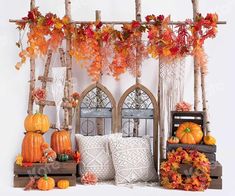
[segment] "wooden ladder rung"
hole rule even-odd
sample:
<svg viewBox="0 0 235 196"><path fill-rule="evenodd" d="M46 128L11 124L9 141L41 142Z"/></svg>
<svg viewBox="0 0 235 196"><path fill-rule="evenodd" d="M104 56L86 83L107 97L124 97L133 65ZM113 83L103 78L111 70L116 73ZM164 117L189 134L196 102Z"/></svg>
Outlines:
<svg viewBox="0 0 235 196"><path fill-rule="evenodd" d="M60 129L65 129L70 131L71 129L72 131L72 126L67 126L69 127L65 126L61 126L63 127L60 127ZM50 127L52 129L57 129L56 125L55 124L51 124Z"/></svg>
<svg viewBox="0 0 235 196"><path fill-rule="evenodd" d="M39 80L42 82L52 82L54 80L50 77L39 76L38 79Z"/></svg>
<svg viewBox="0 0 235 196"><path fill-rule="evenodd" d="M38 105L46 106L44 105L49 106L55 106L55 102L53 101L43 100L45 101L36 101L34 102ZM66 108L72 108L72 104L63 102L61 105L61 107Z"/></svg>

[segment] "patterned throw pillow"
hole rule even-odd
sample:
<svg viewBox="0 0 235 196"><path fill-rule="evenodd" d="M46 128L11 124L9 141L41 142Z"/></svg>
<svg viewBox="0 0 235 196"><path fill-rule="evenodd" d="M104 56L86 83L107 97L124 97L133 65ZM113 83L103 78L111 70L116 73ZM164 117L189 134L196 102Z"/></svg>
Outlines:
<svg viewBox="0 0 235 196"><path fill-rule="evenodd" d="M110 137L114 137L114 135L100 136L85 136L78 134L76 136L76 140L79 150L81 154L81 161L79 165L79 172L81 176L87 172L92 172L97 176L98 180L102 181L103 180L113 180L115 175L115 171L114 168L110 151L108 146Z"/></svg>
<svg viewBox="0 0 235 196"><path fill-rule="evenodd" d="M115 170L115 180L116 184L118 184L140 182L157 181L157 174L155 169L151 151L150 138L112 138L110 141L110 146L112 154L113 162Z"/></svg>

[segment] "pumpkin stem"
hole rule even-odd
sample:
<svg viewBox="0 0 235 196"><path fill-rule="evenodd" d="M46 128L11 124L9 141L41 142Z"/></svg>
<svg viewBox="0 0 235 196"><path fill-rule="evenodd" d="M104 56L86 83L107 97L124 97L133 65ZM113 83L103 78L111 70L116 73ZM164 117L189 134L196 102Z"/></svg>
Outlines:
<svg viewBox="0 0 235 196"><path fill-rule="evenodd" d="M47 182L48 178L47 174L44 174L44 180L46 180Z"/></svg>
<svg viewBox="0 0 235 196"><path fill-rule="evenodd" d="M186 128L184 131L187 133L191 132L190 128Z"/></svg>

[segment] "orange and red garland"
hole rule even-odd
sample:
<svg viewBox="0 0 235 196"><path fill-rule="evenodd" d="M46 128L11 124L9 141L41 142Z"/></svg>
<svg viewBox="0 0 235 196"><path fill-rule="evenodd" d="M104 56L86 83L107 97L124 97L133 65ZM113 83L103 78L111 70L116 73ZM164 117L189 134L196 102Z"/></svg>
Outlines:
<svg viewBox="0 0 235 196"><path fill-rule="evenodd" d="M66 16L61 19L56 15L51 13L42 16L37 7L33 10L28 12L27 17L22 18L23 21L17 23L19 31L25 30L28 25L31 31L26 35L28 36L27 47L23 49L22 38L21 36L16 45L22 49L19 55L22 60L15 65L18 70L25 63L27 58L35 58L39 56L45 56L49 48L55 50L59 48L65 38L70 38L72 43L70 54L82 65L86 67L90 76L93 80L97 81L102 73L110 75L118 79L120 75L128 71L135 75L140 74L140 68L136 65L142 62L136 63L136 62L145 60L149 55L154 58L161 58L169 63L184 58L189 55L198 57L198 66L202 67L206 72L206 56L203 47L204 41L209 38L214 38L217 32L217 26L218 18L217 14L208 14L204 17L198 13L195 23L191 20L187 20L183 23L173 28L169 25L170 21L170 17L150 15L146 17L146 25L134 20L131 24L123 24L121 30L116 29L111 25L105 25L100 21L93 23L78 25L70 23ZM143 33L148 33L148 39L145 41L141 40Z"/></svg>
<svg viewBox="0 0 235 196"><path fill-rule="evenodd" d="M202 191L208 188L210 184L211 180L210 175L210 163L208 159L206 158L205 154L199 152L195 150L184 150L181 148L179 148L175 151L169 152L167 156L167 161L161 163L160 171L161 177L161 185L166 188L171 189L179 189L189 191ZM178 172L178 168L179 169L181 164L191 164L193 169L193 173L189 176L191 177L183 176ZM190 171L187 172L190 173Z"/></svg>

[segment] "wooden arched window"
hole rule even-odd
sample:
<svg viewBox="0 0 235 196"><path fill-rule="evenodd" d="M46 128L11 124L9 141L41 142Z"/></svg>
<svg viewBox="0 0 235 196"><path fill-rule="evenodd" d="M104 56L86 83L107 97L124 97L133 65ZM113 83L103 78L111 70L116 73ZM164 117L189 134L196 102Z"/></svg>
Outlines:
<svg viewBox="0 0 235 196"><path fill-rule="evenodd" d="M114 132L116 128L116 103L114 98L108 89L99 83L95 83L86 88L81 94L77 109L76 132L87 136L102 135L108 134Z"/></svg>
<svg viewBox="0 0 235 196"><path fill-rule="evenodd" d="M158 112L158 105L156 100L152 93L145 87L138 83L128 89L122 96L118 104L118 130L123 133L123 137L141 137L145 135L150 136L152 143L152 147L154 159L156 170L158 170Z"/></svg>

